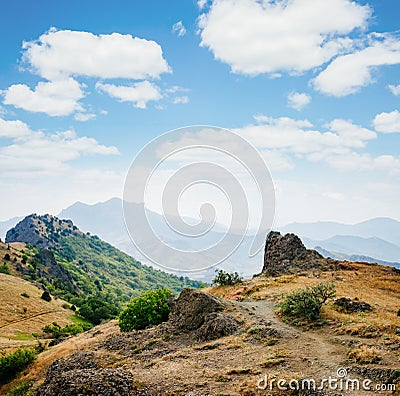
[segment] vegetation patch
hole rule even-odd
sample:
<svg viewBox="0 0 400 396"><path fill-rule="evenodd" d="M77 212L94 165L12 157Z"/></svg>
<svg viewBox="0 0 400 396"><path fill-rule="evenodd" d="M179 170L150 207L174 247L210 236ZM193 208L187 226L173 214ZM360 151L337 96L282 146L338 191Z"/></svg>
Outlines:
<svg viewBox="0 0 400 396"><path fill-rule="evenodd" d="M27 349L18 349L10 354L0 357L0 385L4 384L8 382L12 379L20 372L27 367L37 358L37 354L35 351Z"/></svg>
<svg viewBox="0 0 400 396"><path fill-rule="evenodd" d="M375 347L371 347L366 345L362 345L350 351L348 354L349 359L350 359L360 364L371 364L378 363L382 358L379 352Z"/></svg>
<svg viewBox="0 0 400 396"><path fill-rule="evenodd" d="M222 286L233 285L242 281L242 279L237 272L231 273L229 273L225 271L220 269L221 270L216 270L216 275L213 280L213 285L218 285Z"/></svg>
<svg viewBox="0 0 400 396"><path fill-rule="evenodd" d="M170 303L171 291L167 289L159 289L155 291L150 290L141 294L139 297L132 299L125 310L123 310L119 316L119 320L118 324L122 332L143 329L152 325L156 325L168 320L168 316L170 311Z"/></svg>
<svg viewBox="0 0 400 396"><path fill-rule="evenodd" d="M283 300L279 305L283 316L292 319L301 318L311 322L319 318L322 305L329 299L334 297L336 293L334 283L321 283L315 286L309 286L305 288L298 289L286 295ZM296 321L292 322L296 324Z"/></svg>

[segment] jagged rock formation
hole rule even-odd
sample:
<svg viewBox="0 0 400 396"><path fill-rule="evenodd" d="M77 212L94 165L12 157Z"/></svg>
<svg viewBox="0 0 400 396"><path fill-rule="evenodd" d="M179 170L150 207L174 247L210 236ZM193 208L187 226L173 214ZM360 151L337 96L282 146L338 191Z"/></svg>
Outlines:
<svg viewBox="0 0 400 396"><path fill-rule="evenodd" d="M286 274L290 274L314 268L318 268L323 264L325 260L322 255L314 250L306 249L300 238L294 234L289 233L283 236L278 232L271 231L268 235L266 242L264 258L264 264L262 272L263 273L269 276L278 276Z"/></svg>
<svg viewBox="0 0 400 396"><path fill-rule="evenodd" d="M210 294L196 290L190 289L183 289L178 299L174 303L169 318L169 322L178 329L184 331L195 331L198 338L203 341L210 340L235 333L239 328L239 322L231 316L222 312L227 308L227 304Z"/></svg>
<svg viewBox="0 0 400 396"><path fill-rule="evenodd" d="M41 262L45 268L45 270L41 268L38 271L38 276L43 277L49 280L56 279L71 291L78 291L78 288L74 282L72 277L68 270L58 263L55 258L53 253L49 250L44 248L40 250L39 255Z"/></svg>
<svg viewBox="0 0 400 396"><path fill-rule="evenodd" d="M41 248L50 248L57 247L59 237L66 236L70 234L83 235L83 233L75 226L73 224L71 220L61 220L54 216L48 214L40 216L36 214L33 214L26 217L22 220L13 228L8 231L6 235L6 243L18 242L22 242L34 245Z"/></svg>

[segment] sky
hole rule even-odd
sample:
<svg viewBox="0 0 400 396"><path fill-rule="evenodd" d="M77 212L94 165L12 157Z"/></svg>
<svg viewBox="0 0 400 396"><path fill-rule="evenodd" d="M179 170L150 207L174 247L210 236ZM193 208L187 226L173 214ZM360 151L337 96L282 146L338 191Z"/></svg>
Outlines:
<svg viewBox="0 0 400 396"><path fill-rule="evenodd" d="M16 0L2 5L0 17L0 41L2 52L0 63L0 180L1 191L0 220L33 213L56 213L77 201L93 204L117 196L122 198L125 176L134 158L146 144L168 131L192 125L206 125L229 129L254 145L266 162L274 182L276 198L276 224L317 221L335 221L353 223L379 216L386 216L400 220L400 144L400 46L399 5L397 1L301 0L266 0L106 1L86 2L73 0L47 1ZM190 203L183 207L184 215L191 216L196 206L195 199L207 199L207 192L188 196ZM202 140L200 132L194 139Z"/></svg>

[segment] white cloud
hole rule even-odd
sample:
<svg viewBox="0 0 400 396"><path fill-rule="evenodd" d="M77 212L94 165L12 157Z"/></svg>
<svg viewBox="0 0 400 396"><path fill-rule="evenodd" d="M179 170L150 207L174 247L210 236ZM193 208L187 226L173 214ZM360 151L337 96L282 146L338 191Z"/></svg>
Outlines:
<svg viewBox="0 0 400 396"><path fill-rule="evenodd" d="M117 99L123 102L130 102L134 103L135 107L145 109L148 101L159 101L162 97L160 90L157 86L147 81L142 81L129 86L99 83L96 84L96 89L101 92L105 92L112 97Z"/></svg>
<svg viewBox="0 0 400 396"><path fill-rule="evenodd" d="M186 29L182 22L183 21L177 21L172 27L172 32L176 33L180 38L186 34Z"/></svg>
<svg viewBox="0 0 400 396"><path fill-rule="evenodd" d="M311 102L311 96L305 93L291 92L288 96L288 106L294 109L299 111L301 110Z"/></svg>
<svg viewBox="0 0 400 396"><path fill-rule="evenodd" d="M174 98L173 101L174 104L186 104L190 102L189 97L185 95L186 96L179 96Z"/></svg>
<svg viewBox="0 0 400 396"><path fill-rule="evenodd" d="M361 88L370 84L373 82L373 69L379 66L400 64L400 41L387 35L379 35L375 34L372 39L371 45L359 51L338 57L312 81L313 85L315 89L325 94L338 97L344 96L358 92Z"/></svg>
<svg viewBox="0 0 400 396"><path fill-rule="evenodd" d="M364 28L372 12L368 5L363 6L349 0L316 0L312 1L296 0L259 1L255 0L215 0L208 13L200 15L199 24L202 46L209 48L217 59L229 64L233 72L253 75L286 71L293 73L303 72L321 65L353 46L353 40L346 36L358 28Z"/></svg>
<svg viewBox="0 0 400 396"><path fill-rule="evenodd" d="M52 29L40 36L38 40L23 43L23 59L36 73L49 80L53 80L76 75L104 78L125 78L134 79L157 78L163 73L170 72L170 68L163 56L161 46L154 41L133 37L128 34L123 35L118 33L96 35L89 32Z"/></svg>
<svg viewBox="0 0 400 396"><path fill-rule="evenodd" d="M77 113L74 117L74 118L76 121L85 122L96 118L96 115L92 113Z"/></svg>
<svg viewBox="0 0 400 396"><path fill-rule="evenodd" d="M208 1L209 0L197 0L197 5L201 11L206 5L207 5Z"/></svg>
<svg viewBox="0 0 400 396"><path fill-rule="evenodd" d="M82 105L78 101L84 97L84 93L80 84L72 78L67 79L47 82L39 82L33 91L26 84L20 84L12 85L7 89L2 92L4 96L3 104L11 105L32 112L39 112L44 113L50 116L64 116L69 115L77 111L83 111Z"/></svg>
<svg viewBox="0 0 400 396"><path fill-rule="evenodd" d="M76 160L85 155L119 155L118 149L113 146L105 146L99 143L96 139L84 136L79 138L74 131L66 131L53 134L46 134L40 131L33 131L24 123L18 120L14 121L7 121L0 118L0 137L7 137L13 140L11 144L0 147L0 167L2 177L24 177L50 175L58 175L64 173L70 169L68 163L73 160Z"/></svg>
<svg viewBox="0 0 400 396"><path fill-rule="evenodd" d="M382 133L400 133L400 112L397 110L390 112L383 112L376 115L373 121L373 124L376 130Z"/></svg>
<svg viewBox="0 0 400 396"><path fill-rule="evenodd" d="M393 95L398 96L400 95L400 85L388 85L388 87L392 93Z"/></svg>
<svg viewBox="0 0 400 396"><path fill-rule="evenodd" d="M248 140L259 149L277 150L300 157L305 157L312 161L321 161L328 155L350 152L348 150L364 148L369 140L377 138L377 134L372 131L354 124L350 121L339 119L334 120L325 126L326 131L320 131L314 128L310 122L306 120L295 120L287 117L275 118L257 115L257 121L262 124L256 125L249 125L236 130L241 135Z"/></svg>

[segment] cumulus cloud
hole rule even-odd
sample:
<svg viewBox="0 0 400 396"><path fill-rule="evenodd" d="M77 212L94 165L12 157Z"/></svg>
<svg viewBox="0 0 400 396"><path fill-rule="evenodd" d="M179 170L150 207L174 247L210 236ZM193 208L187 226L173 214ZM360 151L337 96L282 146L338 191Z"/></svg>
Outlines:
<svg viewBox="0 0 400 396"><path fill-rule="evenodd" d="M134 106L141 109L145 109L149 101L157 101L161 99L162 95L160 89L156 85L151 83L148 81L144 81L135 83L130 86L119 85L99 83L96 84L96 88L98 91L106 93L112 97L117 99L123 102L132 102Z"/></svg>
<svg viewBox="0 0 400 396"><path fill-rule="evenodd" d="M398 96L400 95L400 85L388 85L389 90L390 90L393 95Z"/></svg>
<svg viewBox="0 0 400 396"><path fill-rule="evenodd" d="M400 112L397 110L390 112L383 112L376 115L373 121L373 124L376 130L382 133L400 133Z"/></svg>
<svg viewBox="0 0 400 396"><path fill-rule="evenodd" d="M12 138L12 143L8 145L0 147L0 167L2 177L13 177L17 175L21 177L51 175L57 175L61 174L69 169L68 163L73 160L76 160L85 155L119 155L117 147L101 145L96 139L84 136L80 137L72 130L51 134L31 130L28 125L18 120L12 121L5 120L0 118L0 137Z"/></svg>
<svg viewBox="0 0 400 396"><path fill-rule="evenodd" d="M375 132L354 124L350 121L341 119L336 119L325 125L325 130L321 131L317 129L307 120L296 120L286 117L277 118L257 116L258 125L249 125L236 130L240 134L251 142L255 146L260 149L278 150L283 153L287 153L301 158L305 158L311 161L321 161L328 155L346 153L353 149L357 149L364 148L369 140L376 139L377 135Z"/></svg>
<svg viewBox="0 0 400 396"><path fill-rule="evenodd" d="M368 47L350 54L343 55L338 57L312 81L315 89L325 94L338 97L344 96L358 92L361 88L370 84L373 82L373 74L374 68L380 66L400 64L400 40L393 38L386 34L376 35L372 37L371 43Z"/></svg>
<svg viewBox="0 0 400 396"><path fill-rule="evenodd" d="M288 96L288 106L294 109L299 111L301 110L308 105L311 101L311 96L305 93L291 92Z"/></svg>
<svg viewBox="0 0 400 396"><path fill-rule="evenodd" d="M353 47L353 41L349 36L355 29L364 28L372 12L368 5L361 5L349 0L316 0L312 1L296 0L289 1L279 0L275 1L269 0L262 1L252 0L218 0L213 3L209 11L198 18L201 38L201 46L207 47L217 59L230 65L233 72L253 75L286 71L292 73L300 73L322 65L344 51L347 51Z"/></svg>
<svg viewBox="0 0 400 396"><path fill-rule="evenodd" d="M183 21L177 21L172 27L172 32L176 33L180 38L186 34L186 29L182 22Z"/></svg>
<svg viewBox="0 0 400 396"><path fill-rule="evenodd" d="M66 78L68 79L46 82L39 82L36 87L32 90L25 84L18 84L12 85L7 89L2 92L4 97L3 104L11 105L32 112L39 112L44 113L50 116L64 116L69 115L77 111L83 111L83 107L78 101L84 97L84 93L80 84L72 78Z"/></svg>
<svg viewBox="0 0 400 396"><path fill-rule="evenodd" d="M125 78L134 79L157 78L163 73L170 72L170 68L163 57L161 45L153 41L117 33L96 35L89 32L65 30L57 30L53 28L44 34L40 36L38 40L23 43L23 61L28 64L33 71L48 80L53 80L76 75L103 78Z"/></svg>

